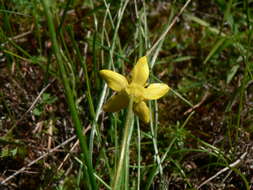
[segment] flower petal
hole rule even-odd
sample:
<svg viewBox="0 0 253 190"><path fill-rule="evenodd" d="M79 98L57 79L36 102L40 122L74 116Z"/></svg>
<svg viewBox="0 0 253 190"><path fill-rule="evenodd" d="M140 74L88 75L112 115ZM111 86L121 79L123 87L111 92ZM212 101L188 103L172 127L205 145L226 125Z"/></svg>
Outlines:
<svg viewBox="0 0 253 190"><path fill-rule="evenodd" d="M147 57L145 56L143 57L142 57L138 60L136 65L134 67L131 73L132 79L132 83L136 83L140 85L144 86L148 78L149 74L149 69L147 61Z"/></svg>
<svg viewBox="0 0 253 190"><path fill-rule="evenodd" d="M109 87L115 91L119 92L120 91L127 87L128 83L127 79L122 75L113 71L109 70L101 70L100 73L101 77L105 80Z"/></svg>
<svg viewBox="0 0 253 190"><path fill-rule="evenodd" d="M134 105L134 111L138 116L140 119L146 123L149 123L150 119L150 113L149 109L144 101L142 101Z"/></svg>
<svg viewBox="0 0 253 190"><path fill-rule="evenodd" d="M168 92L170 88L167 84L161 83L154 83L145 88L145 91L144 96L146 100L154 100L158 99L163 96Z"/></svg>
<svg viewBox="0 0 253 190"><path fill-rule="evenodd" d="M121 110L122 109L127 107L129 103L129 99L126 93L125 92L121 92L117 94L112 96L113 97L109 98L108 102L103 106L104 111L109 112L116 112Z"/></svg>

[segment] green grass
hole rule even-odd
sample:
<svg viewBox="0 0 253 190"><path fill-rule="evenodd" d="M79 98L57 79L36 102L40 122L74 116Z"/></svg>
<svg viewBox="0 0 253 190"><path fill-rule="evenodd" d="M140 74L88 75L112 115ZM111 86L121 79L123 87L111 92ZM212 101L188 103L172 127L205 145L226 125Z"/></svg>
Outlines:
<svg viewBox="0 0 253 190"><path fill-rule="evenodd" d="M0 165L1 181L6 180L0 186L8 186L12 189L142 189L197 189L202 183L238 160L240 164L228 169L204 185L199 189L216 189L220 188L251 189L253 185L251 178L250 159L253 155L251 148L252 142L253 117L252 100L253 94L252 79L252 0L235 1L231 0L199 1L188 1L184 0L167 2L161 1L92 1L68 0L64 1L34 0L15 0L7 1L1 0L0 5L0 105ZM129 73L139 57L148 55L150 71L149 83L160 82L168 84L171 88L170 92L160 100L147 102L153 116L149 125L145 124L135 116L130 122L127 109L114 113L103 112L102 106L113 93L99 76L99 69L110 69L129 77ZM12 176L17 171L53 148L76 135L80 145L72 151L73 140L43 158L16 176ZM61 169L57 169L68 153L68 158ZM246 152L244 160L238 159Z"/></svg>

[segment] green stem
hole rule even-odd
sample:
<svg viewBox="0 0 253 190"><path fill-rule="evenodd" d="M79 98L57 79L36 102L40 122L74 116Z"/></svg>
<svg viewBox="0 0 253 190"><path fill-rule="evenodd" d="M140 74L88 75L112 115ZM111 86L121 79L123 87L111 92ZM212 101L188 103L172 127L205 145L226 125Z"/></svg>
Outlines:
<svg viewBox="0 0 253 190"><path fill-rule="evenodd" d="M124 165L126 158L126 153L129 146L129 145L128 141L130 137L129 137L131 129L131 122L133 118L133 99L131 96L128 108L127 118L126 118L124 130L123 136L123 140L121 146L120 158L119 159L116 172L113 180L112 190L117 190L121 188L121 181L124 175L123 171Z"/></svg>
<svg viewBox="0 0 253 190"><path fill-rule="evenodd" d="M47 17L49 30L52 43L53 50L56 57L58 66L61 74L61 76L63 83L68 104L70 111L72 119L73 120L77 136L78 137L82 153L82 160L85 166L84 169L86 173L86 168L87 166L87 172L89 179L88 178L89 184L89 188L90 186L92 190L94 190L98 189L93 172L93 168L91 159L90 158L89 150L88 149L86 136L82 134L82 125L78 115L78 113L71 88L70 87L67 75L64 66L64 62L63 62L57 40L53 22L53 18L49 9L49 0L41 0L41 1L43 5L46 16Z"/></svg>

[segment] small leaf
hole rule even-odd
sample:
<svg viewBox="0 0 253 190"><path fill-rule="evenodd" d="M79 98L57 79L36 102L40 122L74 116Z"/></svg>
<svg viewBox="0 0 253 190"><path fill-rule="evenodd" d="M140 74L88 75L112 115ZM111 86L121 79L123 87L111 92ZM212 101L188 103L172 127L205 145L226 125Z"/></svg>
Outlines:
<svg viewBox="0 0 253 190"><path fill-rule="evenodd" d="M10 151L12 156L16 156L16 155L18 151L18 149L16 148L11 150Z"/></svg>
<svg viewBox="0 0 253 190"><path fill-rule="evenodd" d="M209 53L204 61L204 64L206 64L211 58L212 57L216 54L220 52L221 50L222 52L222 48L221 47L224 43L226 39L227 38L221 38L214 46Z"/></svg>
<svg viewBox="0 0 253 190"><path fill-rule="evenodd" d="M40 109L36 108L31 112L36 116L40 116L42 112Z"/></svg>
<svg viewBox="0 0 253 190"><path fill-rule="evenodd" d="M239 65L234 65L230 70L227 75L227 78L226 83L229 84L237 72L239 68Z"/></svg>

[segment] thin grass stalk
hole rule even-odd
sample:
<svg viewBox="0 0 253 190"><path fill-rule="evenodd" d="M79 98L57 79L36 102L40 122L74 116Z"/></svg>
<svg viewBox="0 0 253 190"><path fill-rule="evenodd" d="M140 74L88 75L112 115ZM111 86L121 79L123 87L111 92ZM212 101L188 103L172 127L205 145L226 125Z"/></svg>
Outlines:
<svg viewBox="0 0 253 190"><path fill-rule="evenodd" d="M32 1L34 8L32 11L32 13L34 20L34 32L36 40L38 43L39 48L37 48L38 53L41 55L42 55L42 38L39 25L39 16L37 16L38 7L36 2L35 1L37 0L32 0Z"/></svg>
<svg viewBox="0 0 253 190"><path fill-rule="evenodd" d="M149 190L152 184L154 178L157 174L159 172L159 168L160 168L158 164L150 173L146 181L147 181L147 182L144 189L147 190ZM176 141L177 137L174 137L171 141L164 154L161 159L161 165L164 162L167 157L168 154ZM180 128L184 128L188 123L190 119L191 119L195 112L191 112Z"/></svg>
<svg viewBox="0 0 253 190"><path fill-rule="evenodd" d="M126 157L130 155L126 155L127 150L129 146L128 140L129 142L131 137L129 136L131 133L131 127L133 126L131 123L131 122L133 118L133 99L131 96L129 104L127 115L124 128L123 138L121 146L121 151L119 160L117 165L117 169L113 180L112 190L117 190L121 189L121 182L124 176L125 175L123 171L127 169L125 165Z"/></svg>
<svg viewBox="0 0 253 190"><path fill-rule="evenodd" d="M77 55L78 58L81 63L84 72L84 76L86 87L86 93L88 101L90 116L92 120L92 130L90 136L90 142L89 146L90 154L90 159L93 160L92 155L93 145L95 134L96 132L97 136L97 142L96 140L97 146L101 146L101 150L105 160L105 163L111 177L112 172L111 171L111 167L110 167L108 158L106 155L106 151L104 147L103 145L102 147L102 138L100 132L98 128L97 119L98 121L98 113L100 113L100 111L95 111L91 92L91 88L90 81L86 64L86 59L87 44L85 44L84 52L85 56L84 57L82 56L80 51L78 45L75 40L74 35L72 28L68 28L68 31L72 40L74 47L76 51Z"/></svg>
<svg viewBox="0 0 253 190"><path fill-rule="evenodd" d="M130 144L133 131L134 119L131 119L129 135L128 134L127 145L128 145L126 150L126 154L125 159L126 157L125 168L125 178L124 182L125 186L124 190L128 190L130 186L129 181L129 166L130 166L129 162L130 158L129 157L130 153L129 152L130 146L129 146ZM134 117L133 115L132 118Z"/></svg>
<svg viewBox="0 0 253 190"><path fill-rule="evenodd" d="M113 54L115 49L116 41L117 41L116 39L118 35L118 31L123 17L123 14L127 5L129 1L130 0L125 0L127 1L121 1L120 8L118 12L118 19L117 23L115 27L114 35L113 36L112 42L109 53L110 53L110 57L108 67L109 69L110 67L113 63Z"/></svg>
<svg viewBox="0 0 253 190"><path fill-rule="evenodd" d="M124 190L128 190L129 188L129 146L127 146L125 155L126 155L125 157L123 171L122 173L124 177L124 180L122 182L124 188L123 188ZM126 144L130 144L129 142ZM122 189L122 188L121 186L120 189ZM129 133L131 133L130 131ZM130 134L129 136L131 136Z"/></svg>
<svg viewBox="0 0 253 190"><path fill-rule="evenodd" d="M247 14L247 20L248 34L247 41L248 47L247 45L246 60L246 68L251 79L252 81L253 79L252 71L250 69L250 65L249 61L250 53L251 52L249 47L251 47L253 34L252 26L252 22L249 20L252 18L252 14L251 13L248 4L249 6L249 4L248 0L244 0L245 6L246 6L245 9L247 10L245 10Z"/></svg>
<svg viewBox="0 0 253 190"><path fill-rule="evenodd" d="M90 153L90 157L92 161L92 151L90 150L93 150L93 143L91 143L94 139L95 131L96 129L98 141L95 142L101 144L102 144L102 138L99 130L98 129L97 121L98 119L95 110L94 106L91 92L91 88L90 81L86 64L86 61L81 54L80 49L79 51L78 45L74 39L74 34L72 29L69 29L70 36L71 38L78 57L82 65L82 69L83 68L86 85L87 90L86 91L87 96L88 100L89 109L91 118L93 123L92 127L92 131L94 131L94 135L90 135L90 145L89 147ZM105 163L108 169L110 174L112 173L110 169L110 167L108 159L106 155L106 151L103 145L102 147L102 154L104 155ZM87 44L84 51L86 52L87 50Z"/></svg>
<svg viewBox="0 0 253 190"><path fill-rule="evenodd" d="M103 87L103 89L100 97L95 116L95 121L93 125L92 124L92 129L90 135L90 141L89 145L91 152L92 152L94 145L94 140L95 132L97 132L96 127L96 123L98 119L100 112L101 114L102 105L104 101L106 93L107 86L106 83ZM118 17L117 26L114 32L113 40L112 41L112 45L111 45L109 50L110 56L108 64L108 69L110 69L113 64L113 56L115 48L116 39L118 30L126 7L129 0L126 0L124 4L121 1L122 6L121 7L123 8L118 11L119 16ZM96 41L93 40L94 44Z"/></svg>
<svg viewBox="0 0 253 190"><path fill-rule="evenodd" d="M150 126L152 138L153 145L155 153L155 157L157 164L159 166L159 170L161 177L163 174L163 169L161 165L161 160L159 154L156 136L155 133L155 129L153 120L152 116L152 112L150 117L151 119ZM152 108L151 102L149 102L149 108Z"/></svg>
<svg viewBox="0 0 253 190"><path fill-rule="evenodd" d="M62 28L63 25L65 21L67 14L68 10L69 12L70 6L71 5L73 4L73 0L67 0L67 2L65 6L64 10L61 16L59 27L57 29L57 33L59 33Z"/></svg>
<svg viewBox="0 0 253 190"><path fill-rule="evenodd" d="M118 159L120 150L119 147L120 147L119 142L118 124L117 119L118 121L118 115L116 115L116 119L114 116L113 119L111 119L113 122L114 138L114 139L115 155L113 165L116 166L117 164ZM114 172L110 179L113 179L114 176L113 175L115 174L116 168L114 168L113 171Z"/></svg>
<svg viewBox="0 0 253 190"><path fill-rule="evenodd" d="M243 77L241 86L240 87L239 107L237 115L236 128L236 135L235 142L239 142L238 141L239 136L238 135L241 124L242 116L243 107L245 99L245 94L246 84L249 79L250 75L252 78L251 73L249 67L249 49L251 42L252 33L251 32L248 32L247 41L247 50L244 56L243 55L243 60L245 65ZM244 5L247 17L247 23L249 31L250 31L251 27L251 25L249 19L250 17L248 9L248 0L244 0Z"/></svg>
<svg viewBox="0 0 253 190"><path fill-rule="evenodd" d="M13 40L12 39L7 37L6 34L6 32L2 31L1 30L0 37L0 38L6 40L5 42L6 42L10 43L13 47L20 51L22 54L28 58L32 59L32 56L24 49L20 46Z"/></svg>
<svg viewBox="0 0 253 190"><path fill-rule="evenodd" d="M178 19L182 14L188 5L191 1L192 0L187 0L187 1L184 5L180 10L177 15L176 15L172 21L166 28L159 38L154 44L147 52L147 55L150 55L152 51L153 52L156 49L157 45L158 47L161 41L164 41L164 39L170 30L174 25L177 21Z"/></svg>
<svg viewBox="0 0 253 190"><path fill-rule="evenodd" d="M68 31L70 35L70 37L73 43L74 48L76 51L77 56L79 60L81 63L84 73L86 88L87 88L86 93L88 101L89 109L92 120L95 120L96 113L95 112L94 106L92 98L90 85L90 81L86 64L85 60L81 54L80 50L79 49L78 45L75 40L74 35L72 28L68 28Z"/></svg>
<svg viewBox="0 0 253 190"><path fill-rule="evenodd" d="M79 141L82 153L82 159L83 163L87 166L87 172L88 178L89 176L88 182L92 190L94 190L98 189L95 178L93 174L94 170L93 169L92 162L90 158L89 150L88 149L86 136L82 134L82 125L80 120L78 114L74 99L71 88L70 87L67 76L62 59L56 36L56 33L54 28L53 19L52 15L49 8L49 1L47 0L41 0L42 4L43 4L44 10L45 13L47 18L50 36L51 37L53 50L56 57L58 66L60 70L62 80L64 87L68 105L70 110L71 116L74 123L75 130ZM86 173L85 166L84 168L84 169Z"/></svg>
<svg viewBox="0 0 253 190"><path fill-rule="evenodd" d="M138 140L137 145L137 152L138 156L137 163L138 163L137 168L137 190L140 190L141 173L141 134L139 122L137 122L137 142Z"/></svg>

